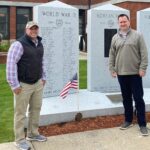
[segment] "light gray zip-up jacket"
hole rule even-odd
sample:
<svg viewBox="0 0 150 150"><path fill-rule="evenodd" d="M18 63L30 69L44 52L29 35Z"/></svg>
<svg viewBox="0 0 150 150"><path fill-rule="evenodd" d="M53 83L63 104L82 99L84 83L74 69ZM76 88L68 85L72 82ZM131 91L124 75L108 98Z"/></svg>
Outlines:
<svg viewBox="0 0 150 150"><path fill-rule="evenodd" d="M132 29L131 28L127 34L126 38L123 38L123 37L119 32L113 36L111 44L111 46L109 54L109 68L111 72L115 72L119 75L134 75L139 74L139 70L141 70L146 71L148 64L148 54L145 42L144 41L143 36L138 32Z"/></svg>

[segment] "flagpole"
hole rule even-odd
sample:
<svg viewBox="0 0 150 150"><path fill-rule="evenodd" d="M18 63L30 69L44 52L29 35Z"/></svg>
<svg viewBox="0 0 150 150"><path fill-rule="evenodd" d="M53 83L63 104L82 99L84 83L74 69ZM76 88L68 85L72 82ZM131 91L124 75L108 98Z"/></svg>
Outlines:
<svg viewBox="0 0 150 150"><path fill-rule="evenodd" d="M79 84L81 83L79 82L79 67L78 66L77 79L78 79L78 88L77 88L77 110L79 112ZM79 65L78 65L79 66Z"/></svg>
<svg viewBox="0 0 150 150"><path fill-rule="evenodd" d="M79 80L78 78L78 83L77 96L77 110L79 113L79 104L80 106L79 101ZM80 74L76 74L78 75ZM78 76L78 77L79 77L80 76Z"/></svg>
<svg viewBox="0 0 150 150"><path fill-rule="evenodd" d="M77 95L76 94L77 100L77 113L75 117L75 121L81 121L82 117L82 113L81 113L79 108L80 104L79 101L80 103L79 98L79 66L78 64L78 69L77 76L78 82Z"/></svg>

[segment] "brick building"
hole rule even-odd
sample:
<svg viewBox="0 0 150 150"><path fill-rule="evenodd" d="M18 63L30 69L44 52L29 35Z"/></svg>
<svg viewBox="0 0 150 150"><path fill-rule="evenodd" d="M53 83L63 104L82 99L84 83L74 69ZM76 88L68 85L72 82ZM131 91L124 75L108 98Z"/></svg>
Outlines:
<svg viewBox="0 0 150 150"><path fill-rule="evenodd" d="M14 40L19 37L24 33L24 28L27 21L32 20L33 15L32 14L32 10L33 6L52 1L50 0L4 0L0 0L0 33L4 34L3 35L3 38L9 40ZM65 3L69 4L75 7L79 8L79 24L80 30L79 28L80 34L81 34L85 35L86 17L87 19L86 14L87 10L91 7L95 7L107 3L111 3L120 7L130 10L131 18L131 24L132 28L136 28L136 12L139 10L150 7L150 0L59 0Z"/></svg>

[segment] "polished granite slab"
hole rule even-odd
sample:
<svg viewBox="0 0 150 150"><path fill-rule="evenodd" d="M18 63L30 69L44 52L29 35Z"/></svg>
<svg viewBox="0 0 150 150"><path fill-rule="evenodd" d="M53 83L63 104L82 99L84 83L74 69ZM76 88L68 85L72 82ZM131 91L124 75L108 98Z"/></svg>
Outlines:
<svg viewBox="0 0 150 150"><path fill-rule="evenodd" d="M83 116L83 118L86 118L100 116L115 115L124 113L124 111L122 103L122 98L119 92L117 93L106 93L94 92L90 92L87 90L80 90L79 93L67 95L69 96L65 99L60 98L62 97L55 97L45 98L43 99L43 103L41 111L40 121L40 125L45 125L57 123L72 121L75 119L75 115L79 112L81 112ZM150 89L144 89L144 98L146 105L146 111L150 111Z"/></svg>

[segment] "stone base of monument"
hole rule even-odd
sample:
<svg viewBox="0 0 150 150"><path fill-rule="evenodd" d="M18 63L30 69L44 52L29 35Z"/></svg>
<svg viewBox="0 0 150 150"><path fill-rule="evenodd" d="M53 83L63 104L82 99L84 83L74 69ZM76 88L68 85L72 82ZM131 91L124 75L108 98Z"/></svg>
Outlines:
<svg viewBox="0 0 150 150"><path fill-rule="evenodd" d="M79 93L67 95L69 96L65 99L60 98L62 97L56 97L44 98L41 112L40 121L40 126L43 126L51 124L58 123L67 122L75 120L77 113L81 113L82 114L82 118L86 118L100 116L123 114L124 111L122 103L122 98L119 92L117 93L106 93L94 92L90 92L86 90L80 90ZM150 89L144 89L144 98L146 105L146 111L150 111Z"/></svg>

